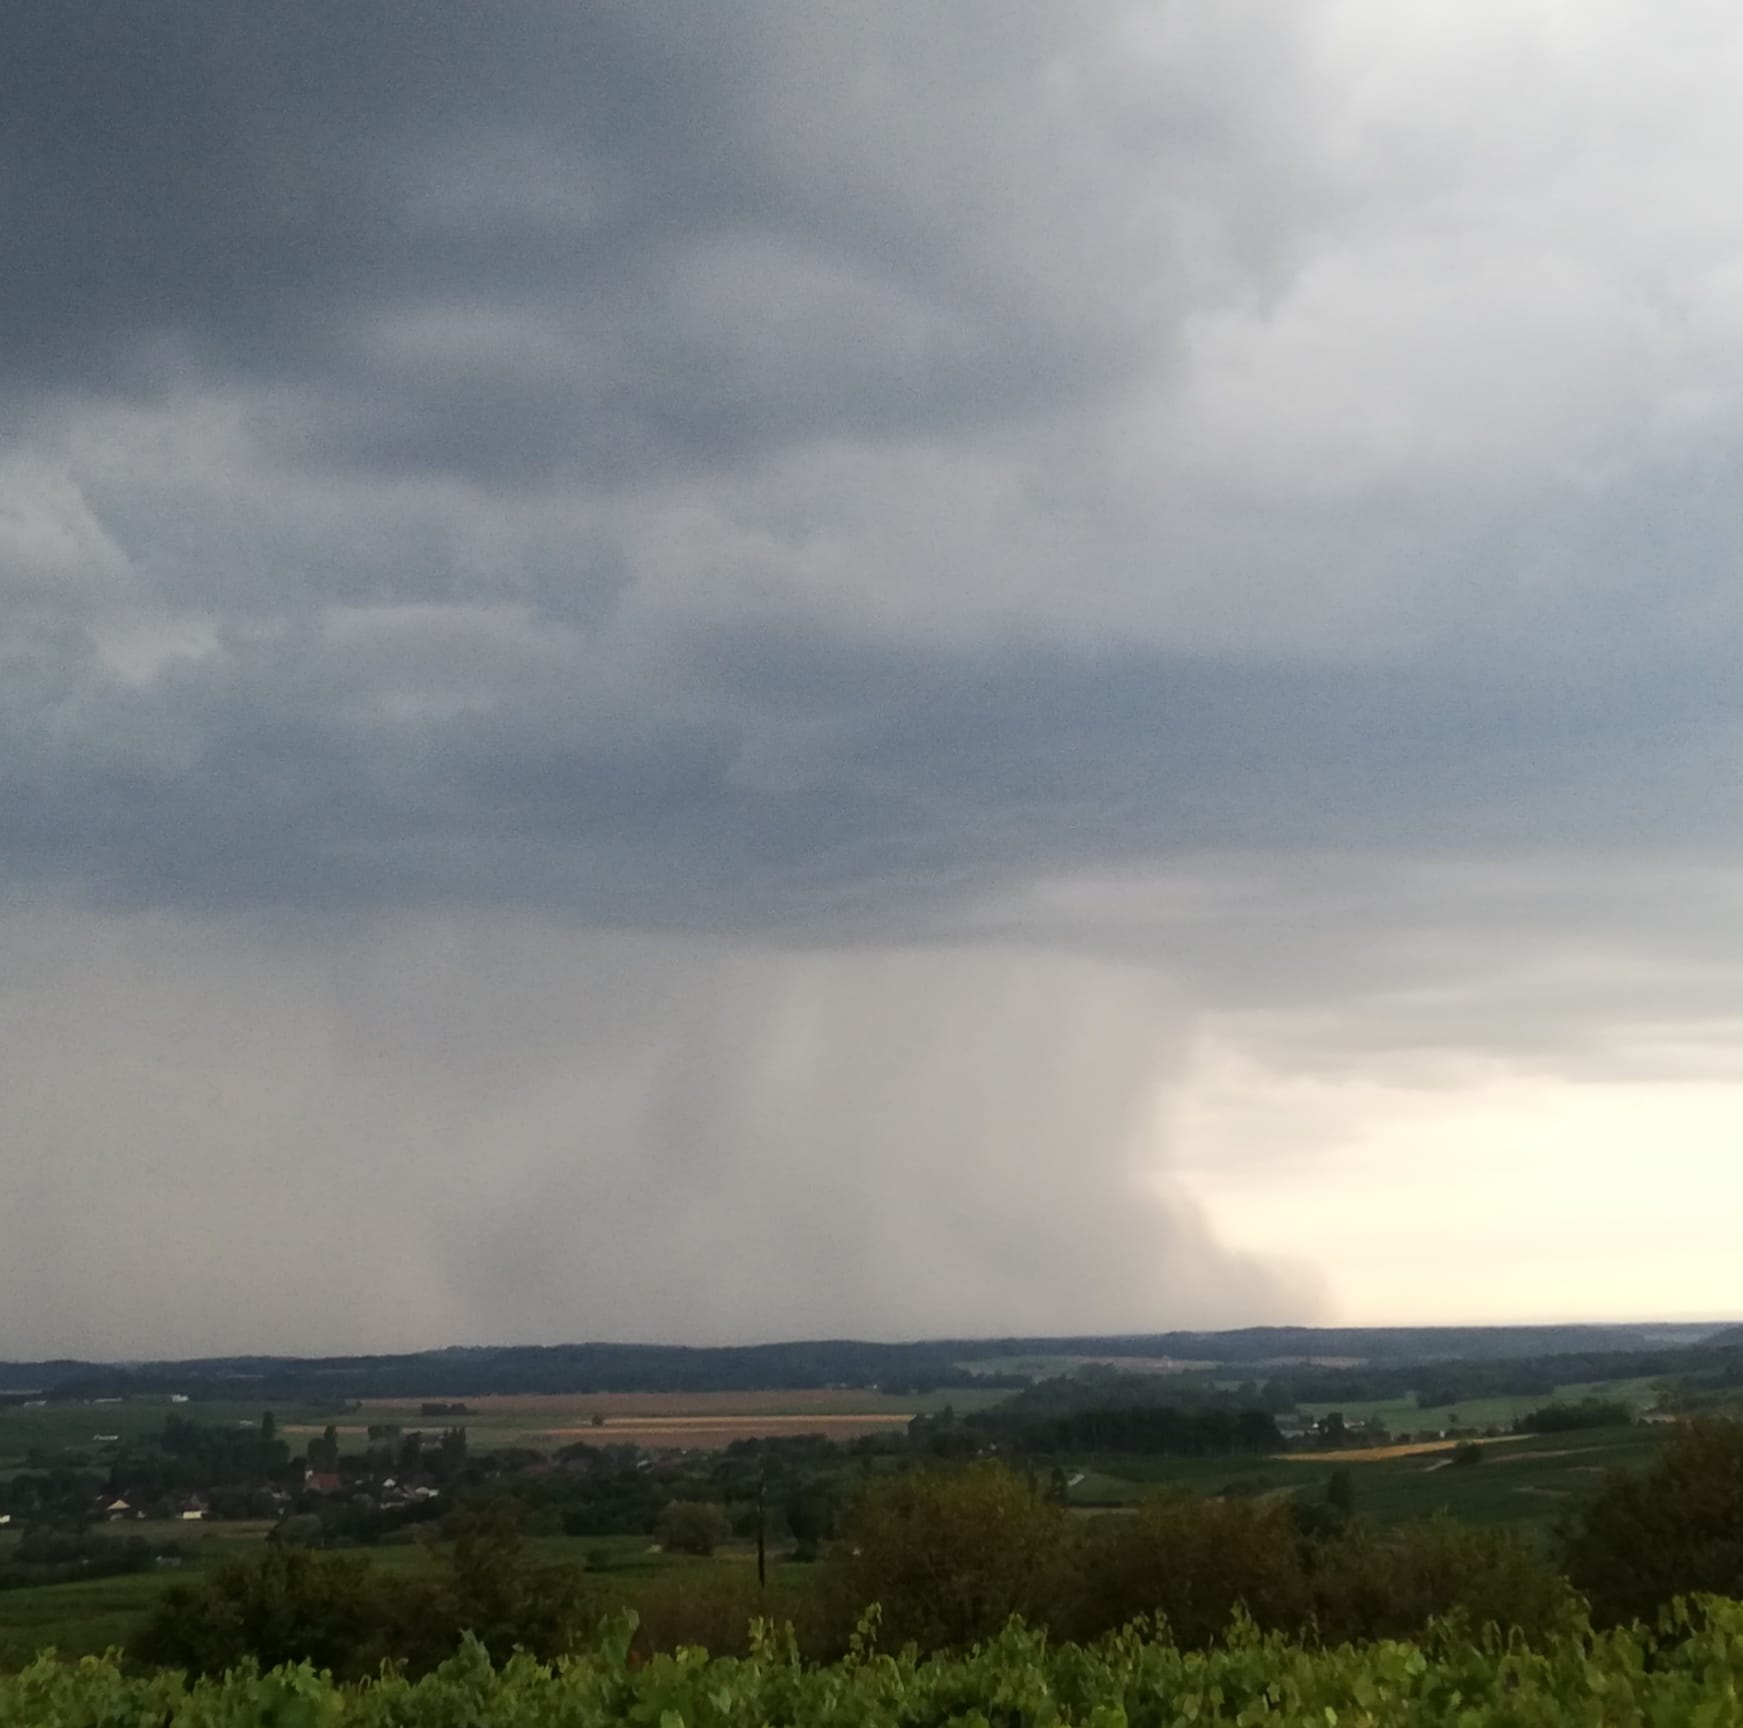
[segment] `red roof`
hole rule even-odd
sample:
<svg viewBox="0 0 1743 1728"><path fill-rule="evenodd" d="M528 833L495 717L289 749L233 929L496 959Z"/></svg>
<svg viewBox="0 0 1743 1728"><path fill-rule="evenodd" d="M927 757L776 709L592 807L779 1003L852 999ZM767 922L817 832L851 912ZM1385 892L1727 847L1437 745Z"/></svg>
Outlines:
<svg viewBox="0 0 1743 1728"><path fill-rule="evenodd" d="M334 1493L342 1491L343 1485L342 1479L336 1472L318 1472L307 1475L306 1486L317 1493Z"/></svg>

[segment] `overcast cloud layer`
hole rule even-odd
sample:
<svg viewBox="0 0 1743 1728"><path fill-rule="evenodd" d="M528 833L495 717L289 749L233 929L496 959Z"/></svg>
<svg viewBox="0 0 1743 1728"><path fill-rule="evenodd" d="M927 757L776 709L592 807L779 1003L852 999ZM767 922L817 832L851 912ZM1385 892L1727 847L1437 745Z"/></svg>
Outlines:
<svg viewBox="0 0 1743 1728"><path fill-rule="evenodd" d="M1743 461L1743 19L1716 4L1527 3L648 5L17 0L0 22L0 1204L25 1232L0 1263L0 1354L388 1347L457 1340L1133 1329L1277 1319L1738 1313L1729 1246L1702 1226L1743 1206L1739 1061ZM1455 1198L1461 1159L1517 1182L1535 1265L1476 1294L1454 1279L1501 1226ZM1599 1250L1654 1178L1664 1261Z"/></svg>

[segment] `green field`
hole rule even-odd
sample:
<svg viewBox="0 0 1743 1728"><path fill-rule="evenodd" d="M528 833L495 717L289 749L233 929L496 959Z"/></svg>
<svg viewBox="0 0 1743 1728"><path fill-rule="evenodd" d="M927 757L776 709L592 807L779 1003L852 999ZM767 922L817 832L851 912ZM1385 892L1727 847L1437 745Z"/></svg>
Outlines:
<svg viewBox="0 0 1743 1728"><path fill-rule="evenodd" d="M264 1540L265 1523L195 1525L204 1534L196 1543L183 1542L184 1560L181 1567L132 1575L0 1591L0 1672L16 1669L51 1644L64 1656L82 1656L124 1646L143 1624L162 1591L223 1559L247 1554ZM576 1565L592 1578L603 1601L630 1595L651 1579L682 1572L697 1578L747 1576L754 1565L754 1547L743 1542L724 1546L710 1559L666 1555L645 1536L537 1537L529 1546L536 1560ZM423 1541L351 1549L383 1573L407 1577L428 1569L433 1562ZM803 1585L812 1569L785 1564L774 1555L771 1568L786 1586ZM128 1533L161 1534L165 1526L141 1521L115 1527Z"/></svg>
<svg viewBox="0 0 1743 1728"><path fill-rule="evenodd" d="M1273 1493L1320 1499L1336 1469L1351 1470L1358 1511L1386 1524L1445 1513L1475 1523L1546 1531L1612 1470L1649 1464L1661 1438L1652 1428L1632 1427L1512 1440L1487 1446L1482 1463L1464 1467L1449 1464L1450 1452L1401 1458L1340 1461L1262 1457L1241 1459L1107 1458L1089 1461L1069 1473L1082 1476L1068 1490L1071 1505L1084 1510L1129 1506L1162 1487L1183 1487L1199 1493Z"/></svg>
<svg viewBox="0 0 1743 1728"><path fill-rule="evenodd" d="M574 1440L659 1444L659 1436L641 1425L642 1419L676 1420L687 1414L740 1423L746 1437L766 1418L775 1432L803 1433L807 1414L818 1416L820 1433L856 1416L894 1421L951 1407L960 1413L983 1408L1010 1395L997 1389L961 1388L901 1395L846 1388L828 1391L682 1395L577 1394L571 1397L471 1399L465 1416L423 1416L420 1399L366 1400L343 1412L328 1406L274 1405L280 1432L296 1452L330 1423L338 1428L343 1451L362 1452L371 1424L391 1424L433 1432L464 1425L474 1452L516 1447L550 1450ZM118 1402L0 1406L0 1476L17 1472L32 1449L78 1451L89 1458L92 1471L105 1472L122 1442L155 1438L170 1414L212 1425L255 1426L264 1412L261 1403L174 1403L163 1397L140 1397ZM687 1436L674 1435L673 1444L687 1443Z"/></svg>
<svg viewBox="0 0 1743 1728"><path fill-rule="evenodd" d="M1413 1395L1395 1399L1333 1403L1302 1403L1301 1413L1322 1417L1338 1410L1349 1421L1376 1423L1394 1435L1457 1427L1509 1429L1517 1421L1550 1402L1577 1403L1587 1399L1628 1402L1641 1412L1652 1407L1656 1399L1658 1381L1651 1379L1572 1383L1558 1386L1552 1394L1482 1398L1424 1407L1417 1405Z"/></svg>

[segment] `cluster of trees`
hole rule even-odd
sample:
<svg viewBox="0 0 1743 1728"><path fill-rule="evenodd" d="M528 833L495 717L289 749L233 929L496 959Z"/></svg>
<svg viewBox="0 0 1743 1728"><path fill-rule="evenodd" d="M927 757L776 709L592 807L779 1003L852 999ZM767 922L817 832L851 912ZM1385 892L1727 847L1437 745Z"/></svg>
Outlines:
<svg viewBox="0 0 1743 1728"><path fill-rule="evenodd" d="M1159 1495L1127 1515L1075 1521L1034 1484L996 1463L983 1461L953 1475L919 1472L874 1485L854 1506L831 1583L838 1609L875 1600L890 1638L932 1649L988 1638L1014 1614L1066 1638L1093 1639L1146 1616L1160 1616L1174 1640L1198 1647L1224 1634L1238 1607L1264 1629L1341 1641L1408 1635L1453 1612L1540 1635L1573 1621L1576 1605L1570 1585L1511 1535L1441 1520L1382 1532L1345 1515L1302 1517L1289 1502L1266 1498L1207 1499L1181 1491Z"/></svg>
<svg viewBox="0 0 1743 1728"><path fill-rule="evenodd" d="M1576 1403L1552 1402L1529 1413L1515 1425L1521 1432L1550 1434L1629 1425L1634 1419L1634 1409L1628 1402L1589 1398Z"/></svg>
<svg viewBox="0 0 1743 1728"><path fill-rule="evenodd" d="M1023 1452L1066 1456L1089 1454L1161 1455L1196 1457L1262 1453L1280 1448L1281 1437L1273 1414L1261 1409L1189 1408L1161 1406L1086 1410L1072 1415L999 1424L991 1430L1015 1443Z"/></svg>
<svg viewBox="0 0 1743 1728"><path fill-rule="evenodd" d="M1441 1520L1380 1530L1353 1514L1348 1493L1307 1508L1269 1497L1204 1499L1181 1492L1160 1495L1130 1515L1074 1520L1036 1480L993 1460L865 1476L808 1590L760 1597L746 1568L675 1574L635 1598L646 1640L738 1645L756 1613L793 1618L806 1654L829 1657L847 1648L867 1604L877 1603L886 1639L931 1651L992 1637L1013 1616L1072 1640L1094 1639L1144 1617L1161 1617L1175 1642L1197 1648L1222 1637L1238 1609L1264 1630L1331 1643L1417 1636L1432 1622L1457 1619L1545 1638L1585 1623L1622 1624L1697 1592L1743 1596L1743 1423L1695 1422L1671 1436L1655 1469L1613 1479L1564 1533L1560 1568L1510 1533ZM308 1658L344 1674L370 1672L385 1656L427 1668L470 1630L498 1657L517 1647L547 1659L577 1648L626 1598L571 1567L538 1564L525 1549L520 1510L504 1498L456 1514L434 1570L422 1580L397 1572L388 1591L360 1558L274 1549L255 1566L237 1565L168 1590L135 1654L148 1661L214 1672L252 1654L263 1662ZM663 1515L668 1539L706 1547L722 1533L718 1506L678 1501Z"/></svg>
<svg viewBox="0 0 1743 1728"><path fill-rule="evenodd" d="M1253 1384L1232 1392L1209 1382L1092 1368L1050 1379L964 1419L969 1435L1030 1457L1105 1454L1207 1456L1262 1452L1277 1449L1282 1439L1272 1413ZM945 1424L942 1418L933 1420L934 1432Z"/></svg>
<svg viewBox="0 0 1743 1728"><path fill-rule="evenodd" d="M587 1628L579 1572L571 1566L541 1564L530 1558L512 1508L496 1504L458 1515L427 1576L385 1579L363 1557L270 1544L261 1559L227 1563L205 1578L169 1585L129 1653L147 1663L201 1673L218 1673L250 1658L266 1666L307 1660L343 1676L359 1677L394 1659L425 1672L452 1654L464 1634L471 1633L500 1661L520 1647L548 1659L572 1650Z"/></svg>
<svg viewBox="0 0 1743 1728"><path fill-rule="evenodd" d="M139 1537L113 1537L87 1531L37 1527L27 1529L16 1544L0 1558L0 1591L151 1571L163 1561L180 1559L180 1545L149 1542Z"/></svg>

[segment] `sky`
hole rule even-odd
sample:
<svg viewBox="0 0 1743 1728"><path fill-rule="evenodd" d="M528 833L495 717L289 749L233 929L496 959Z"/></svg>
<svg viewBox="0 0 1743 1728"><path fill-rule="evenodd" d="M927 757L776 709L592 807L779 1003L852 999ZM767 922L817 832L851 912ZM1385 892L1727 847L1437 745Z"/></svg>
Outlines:
<svg viewBox="0 0 1743 1728"><path fill-rule="evenodd" d="M634 5L627 0L13 0L0 22L0 1357L394 1350L447 1343L1123 1332L1247 1324L1743 1317L1731 1222L1743 1214L1743 492L1742 13L1706 0L1085 0Z"/></svg>

